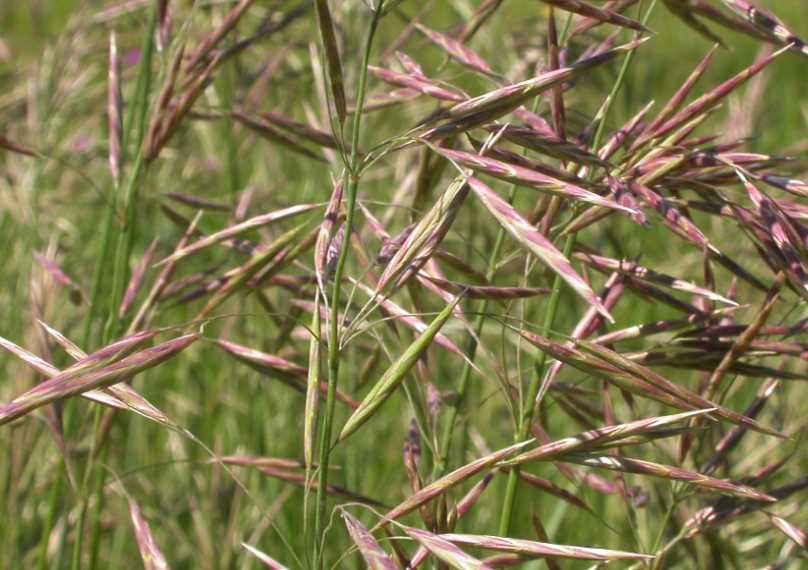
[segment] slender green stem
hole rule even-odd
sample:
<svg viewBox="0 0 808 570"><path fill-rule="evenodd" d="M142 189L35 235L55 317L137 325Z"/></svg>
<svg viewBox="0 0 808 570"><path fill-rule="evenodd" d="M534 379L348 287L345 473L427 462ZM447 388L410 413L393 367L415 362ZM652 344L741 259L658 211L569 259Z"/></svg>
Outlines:
<svg viewBox="0 0 808 570"><path fill-rule="evenodd" d="M235 137L235 132L227 122L222 122L217 126L220 130L224 157L225 155L225 172L227 177L229 197L234 207L238 199L237 193L241 185L239 171L238 142ZM235 71L235 60L233 65L225 65L220 69L218 79L216 83L216 92L219 99L219 104L224 108L231 108L235 102L234 89L238 82Z"/></svg>
<svg viewBox="0 0 808 570"><path fill-rule="evenodd" d="M456 391L457 396L455 405L450 408L440 439L436 457L433 467L432 480L436 479L445 473L452 437L458 416L466 399L466 393L472 370L470 363L474 361L478 345L478 339L481 335L489 303L487 299L481 302L474 325L474 337L470 338L466 353L468 360L465 364ZM505 228L500 226L496 234L494 246L491 252L486 270L486 281L492 281L496 273L497 265L506 234ZM516 196L517 184L510 184L507 199L508 204L512 204ZM537 97L532 104L531 111L535 113L538 108L539 101ZM522 155L527 155L527 149L523 149Z"/></svg>
<svg viewBox="0 0 808 570"><path fill-rule="evenodd" d="M457 398L453 406L449 408L448 414L442 432L433 469L433 480L445 473L453 433L458 415L464 402L472 370L470 364L466 362L456 389ZM486 299L481 302L474 324L474 336L470 338L466 353L468 360L474 362L478 345L477 339L481 336L489 301ZM500 227L497 233L493 249L489 258L486 274L486 280L491 281L495 275L497 262L504 242L505 232L504 228ZM512 203L515 197L516 189L515 185L511 185L508 197L508 204Z"/></svg>
<svg viewBox="0 0 808 570"><path fill-rule="evenodd" d="M380 2L375 11L368 31L361 65L351 132L352 138L350 162L347 166L347 180L346 189L347 199L346 238L338 259L333 281L328 341L328 383L323 422L319 442L319 472L316 501L315 522L315 537L319 544L315 567L322 568L324 563L323 551L325 542L322 535L326 512L327 492L332 434L332 430L339 370L339 307L342 279L350 247L349 242L354 220L359 178L358 166L360 161L359 146L361 122L367 83L368 69L373 40L382 14Z"/></svg>
<svg viewBox="0 0 808 570"><path fill-rule="evenodd" d="M155 7L143 46L143 56L138 72L135 88L135 97L126 117L126 127L122 135L121 148L121 168L123 168L126 158L127 143L132 137L132 131L137 127L135 139L140 145L144 136L148 104L148 94L150 90L150 74L151 58L153 50L152 46L157 13ZM107 260L110 254L112 242L111 238L117 209L119 205L121 187L114 183L113 190L104 220L100 247L94 270L89 306L83 325L83 348L88 351L93 320L97 315L104 275L107 271Z"/></svg>
<svg viewBox="0 0 808 570"><path fill-rule="evenodd" d="M109 297L108 317L104 335L106 339L110 339L119 334L121 327L117 315L117 310L123 296L129 271L129 261L134 243L137 218L137 200L140 181L145 169L145 163L142 147L138 152L123 198L124 214L124 224L118 236L114 260L112 291Z"/></svg>
<svg viewBox="0 0 808 570"><path fill-rule="evenodd" d="M536 361L535 372L527 392L527 399L522 403L520 419L515 441L522 441L528 436L535 412L538 406L537 398L540 391L548 359L546 352L541 352ZM614 84L597 117L598 127L592 142L592 148L599 149L605 130L605 124L614 101L625 80L628 69L633 61L634 51L632 50L626 55ZM505 497L498 530L501 537L509 534L518 487L519 470L518 466L510 470L508 477ZM560 299L562 280L560 275L556 274L542 328L542 334L546 335L553 329ZM563 256L568 259L574 248L578 233L572 233L566 237L563 249ZM658 0L652 0L648 10L643 13L642 24L647 22ZM640 10L642 14L642 4Z"/></svg>
<svg viewBox="0 0 808 570"><path fill-rule="evenodd" d="M81 562L83 539L83 530L85 525L89 504L89 487L91 475L93 473L96 438L102 415L102 411L100 407L96 407L94 411L93 429L92 433L93 441L91 454L81 482L79 497L81 501L78 520L76 524L76 533L71 566L71 570L78 570L82 568Z"/></svg>
<svg viewBox="0 0 808 570"><path fill-rule="evenodd" d="M112 241L111 239L120 188L119 184L113 183L104 219L100 245L97 254L93 275L88 308L84 316L81 346L86 350L90 350L92 326L98 314L105 271L106 261L110 254ZM38 565L38 570L44 570L48 565L47 556L49 538L56 520L56 515L61 503L63 482L67 465L63 462L58 465L53 489L50 496L48 516L42 532L40 554ZM65 411L64 425L70 428L75 406L74 402L68 402ZM124 155L126 146L126 132L124 132L121 147ZM126 157L121 156L121 168ZM136 92L140 92L140 87L136 85ZM131 129L131 120L128 125Z"/></svg>
<svg viewBox="0 0 808 570"><path fill-rule="evenodd" d="M155 0L152 5L149 23L144 39L133 104L129 111L124 142L130 140L133 129L138 150L123 196L124 224L118 236L114 261L112 292L109 298L107 322L102 338L102 342L107 342L115 335L119 333L120 325L117 320L117 309L121 300L127 277L129 259L134 242L136 214L137 191L145 165L142 146L145 135L149 96L151 89L151 66L154 49L154 38L159 2ZM93 478L98 446L98 431L102 416L102 409L97 407L94 412L91 450L80 488L80 498L81 502L71 565L72 570L80 570L84 530L90 498L88 491L97 496L99 503L103 489L103 473ZM105 225L105 238L102 247L102 257L98 260L93 285L97 303L101 284L101 270L108 252L110 236ZM97 549L100 527L94 524L90 543ZM108 213L110 232L119 195L116 191L115 200ZM92 313L84 325L85 340L89 341ZM97 556L92 556L88 569L92 570Z"/></svg>
<svg viewBox="0 0 808 570"><path fill-rule="evenodd" d="M119 191L119 187L115 185L112 198L107 210L102 231L101 244L99 248L98 255L94 272L88 310L85 316L83 327L83 346L85 350L89 349L89 343L91 335L91 328L94 320L97 315L100 298L100 294L103 282L104 270L104 262L109 256L111 248L111 237L115 214L116 206L116 202L115 198Z"/></svg>
<svg viewBox="0 0 808 570"><path fill-rule="evenodd" d="M104 508L106 496L103 492L103 487L105 480L105 471L102 469L96 469L92 492L97 497L91 513L91 519L93 523L90 546L90 562L88 568L92 570L97 568L100 550L102 521L101 514ZM101 463L105 463L109 448L110 447L106 446L99 452L102 454Z"/></svg>
<svg viewBox="0 0 808 570"><path fill-rule="evenodd" d="M536 363L534 376L527 393L527 397L522 406L515 442L524 440L528 435L535 408L535 401L540 388L547 360L546 353L541 352ZM499 532L500 536L507 536L509 532L518 484L519 469L517 465L509 471L506 489L506 493L500 520ZM548 306L542 328L542 334L546 334L553 328L560 299L562 280L557 274L554 279ZM577 234L570 234L565 241L563 253L568 258L574 247Z"/></svg>
<svg viewBox="0 0 808 570"><path fill-rule="evenodd" d="M675 493L672 493L671 501L665 512L665 514L661 523L652 547L650 552L656 552L661 546L665 531L675 509L678 505L678 500Z"/></svg>
<svg viewBox="0 0 808 570"><path fill-rule="evenodd" d="M40 543L40 552L37 570L47 570L48 566L48 551L50 535L54 526L61 501L62 489L65 472L65 467L62 462L57 468L54 481L50 491L48 513Z"/></svg>
<svg viewBox="0 0 808 570"><path fill-rule="evenodd" d="M145 137L150 95L152 86L151 70L154 51L154 39L158 13L159 0L155 0L152 4L150 20L143 42L141 61L137 79L135 100L128 117L128 135L134 129L137 152L123 197L124 225L118 237L113 270L113 289L110 299L109 314L105 332L107 336L119 333L120 325L116 318L117 309L121 300L128 276L128 265L134 243L137 207L137 201L141 179L147 166L144 155L143 142Z"/></svg>

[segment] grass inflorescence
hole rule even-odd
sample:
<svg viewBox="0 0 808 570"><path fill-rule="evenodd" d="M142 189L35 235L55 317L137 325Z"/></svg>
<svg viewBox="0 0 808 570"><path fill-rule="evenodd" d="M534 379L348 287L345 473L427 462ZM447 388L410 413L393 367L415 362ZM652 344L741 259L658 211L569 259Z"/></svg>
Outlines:
<svg viewBox="0 0 808 570"><path fill-rule="evenodd" d="M808 395L808 168L804 160L808 102L800 88L808 63L799 9L773 12L748 0L459 0L455 1L345 0L174 2L167 0L70 2L63 7L2 7L0 30L0 165L0 232L6 244L0 298L4 311L0 392L0 566L11 568L251 568L485 569L502 567L797 568L806 563L805 399Z"/></svg>

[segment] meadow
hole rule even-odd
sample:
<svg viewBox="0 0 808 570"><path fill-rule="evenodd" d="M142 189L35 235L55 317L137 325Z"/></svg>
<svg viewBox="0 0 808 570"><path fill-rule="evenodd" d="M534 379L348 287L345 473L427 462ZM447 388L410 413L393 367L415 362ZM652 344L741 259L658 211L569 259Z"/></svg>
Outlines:
<svg viewBox="0 0 808 570"><path fill-rule="evenodd" d="M808 459L804 446L808 392L808 95L808 12L797 2L723 0L32 0L0 5L0 569L187 569L460 568L798 569L808 565Z"/></svg>

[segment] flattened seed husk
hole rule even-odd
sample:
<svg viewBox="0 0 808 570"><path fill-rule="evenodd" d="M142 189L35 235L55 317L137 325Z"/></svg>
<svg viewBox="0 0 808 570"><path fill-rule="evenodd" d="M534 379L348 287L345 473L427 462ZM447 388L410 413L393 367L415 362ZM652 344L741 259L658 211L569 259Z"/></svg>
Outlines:
<svg viewBox="0 0 808 570"><path fill-rule="evenodd" d="M421 319L388 299L379 300L379 306L386 312L393 316L396 320L401 322L421 335L429 326ZM465 355L460 348L445 335L439 332L434 337L435 343L452 353L465 359ZM365 285L351 278L351 282L359 289L372 298L375 292ZM461 295L463 291L459 291L454 295Z"/></svg>
<svg viewBox="0 0 808 570"><path fill-rule="evenodd" d="M579 0L541 0L544 2L557 7L563 10L577 14L604 23L608 23L641 32L648 32L647 28L638 22L606 8L602 8L590 3Z"/></svg>
<svg viewBox="0 0 808 570"><path fill-rule="evenodd" d="M611 456L602 456L591 454L570 454L562 460L593 467L597 467L615 471L639 474L674 480L679 480L710 491L731 495L762 502L774 502L778 499L748 486L734 483L726 480L717 479L695 472L685 470L680 468L632 458Z"/></svg>
<svg viewBox="0 0 808 570"><path fill-rule="evenodd" d="M155 238L144 253L141 259L133 271L121 303L118 314L118 318L122 320L133 303L140 289L147 271L150 265L151 259L154 254L158 242Z"/></svg>
<svg viewBox="0 0 808 570"><path fill-rule="evenodd" d="M304 468L304 464L297 460L292 459L269 457L260 457L245 455L232 455L228 456L223 456L215 459L211 459L209 463L221 463L226 465L245 466L260 468L275 468L295 470Z"/></svg>
<svg viewBox="0 0 808 570"><path fill-rule="evenodd" d="M677 290L700 296L732 306L737 306L737 303L709 289L697 285L693 283L654 271L629 260L618 260L592 254L578 253L573 256L599 270L612 271L617 271L635 276L641 280L645 280Z"/></svg>
<svg viewBox="0 0 808 570"><path fill-rule="evenodd" d="M214 30L205 37L195 52L190 57L185 66L185 70L190 70L205 59L209 55L213 49L235 26L254 0L240 0L224 17L219 27Z"/></svg>
<svg viewBox="0 0 808 570"><path fill-rule="evenodd" d="M356 545L370 570L397 570L397 566L393 560L387 555L373 536L364 526L361 522L346 511L342 510L341 513L347 529L353 541Z"/></svg>
<svg viewBox="0 0 808 570"><path fill-rule="evenodd" d="M781 517L771 515L770 520L773 526L779 530L787 537L796 544L804 551L808 550L808 536L803 530Z"/></svg>
<svg viewBox="0 0 808 570"><path fill-rule="evenodd" d="M489 157L444 148L434 147L435 152L460 165L480 173L487 174L523 186L532 188L564 198L585 202L631 214L637 213L633 210L569 182L557 179L519 165L506 163Z"/></svg>
<svg viewBox="0 0 808 570"><path fill-rule="evenodd" d="M380 524L384 525L412 511L442 495L452 488L495 464L512 456L531 443L533 439L521 442L499 450L460 467L421 489L406 500L387 513Z"/></svg>
<svg viewBox="0 0 808 570"><path fill-rule="evenodd" d="M289 569L258 549L245 543L242 543L242 547L266 566L272 570L289 570Z"/></svg>
<svg viewBox="0 0 808 570"><path fill-rule="evenodd" d="M442 327L452 314L455 305L459 302L459 297L453 302L446 306L420 335L387 370L377 382L362 402L359 407L346 422L339 436L338 441L342 441L354 432L372 416L387 399L400 385L423 352L428 348Z"/></svg>
<svg viewBox="0 0 808 570"><path fill-rule="evenodd" d="M650 432L671 424L681 422L694 417L710 413L715 410L709 409L699 410L672 415L654 417L627 423L604 427L585 432L579 435L566 438L543 445L536 449L525 452L502 464L510 466L535 461L542 461L551 460L579 450L598 448L615 441Z"/></svg>
<svg viewBox="0 0 808 570"><path fill-rule="evenodd" d="M780 44L789 45L791 49L808 56L808 44L803 40L788 29L778 17L772 13L757 7L746 0L721 0L725 5L738 14L766 35L774 39Z"/></svg>
<svg viewBox="0 0 808 570"><path fill-rule="evenodd" d="M492 121L513 111L533 97L555 86L568 81L585 71L609 61L622 53L626 53L638 47L644 40L638 40L576 62L570 66L549 72L525 81L497 89L460 103L436 116L433 120L448 119L446 124L429 130L421 135L425 138L436 138L467 131L481 124Z"/></svg>
<svg viewBox="0 0 808 570"><path fill-rule="evenodd" d="M81 395L86 399L115 408L124 410L131 409L143 415L160 423L164 423L166 417L151 405L137 404L132 397L128 403L123 401L112 393L101 390L91 390ZM52 378L62 373L59 369L35 355L0 336L0 346L21 360L30 367L47 378ZM107 390L118 389L125 384L121 384L110 388ZM87 357L81 350L79 359ZM43 324L50 335L52 329ZM143 402L146 400L140 397Z"/></svg>
<svg viewBox="0 0 808 570"><path fill-rule="evenodd" d="M442 537L424 530L407 527L403 527L404 532L421 545L437 558L451 567L460 570L493 570L492 567L464 552Z"/></svg>
<svg viewBox="0 0 808 570"><path fill-rule="evenodd" d="M130 355L106 365L99 369L83 370L81 361L77 366L79 373L70 368L23 394L10 403L0 407L0 425L7 423L25 415L44 405L89 391L111 385L161 363L183 350L198 338L199 334L189 334L163 343L154 347Z"/></svg>
<svg viewBox="0 0 808 570"><path fill-rule="evenodd" d="M150 526L143 516L140 507L134 499L130 497L128 499L130 515L134 529L136 539L145 570L169 570L169 566L162 552L158 546L151 530Z"/></svg>
<svg viewBox="0 0 808 570"><path fill-rule="evenodd" d="M306 395L304 413L304 460L307 468L311 468L314 462L315 442L319 415L320 353L322 341L321 334L322 333L319 301L320 297L316 295L311 324L312 334L309 344L309 353L306 388Z"/></svg>
<svg viewBox="0 0 808 570"><path fill-rule="evenodd" d="M343 196L343 187L342 183L337 183L332 193L321 224L318 233L314 248L314 265L319 287L324 291L324 284L328 278L327 272L328 252L330 246L335 236L339 220L339 212L342 204Z"/></svg>
<svg viewBox="0 0 808 570"><path fill-rule="evenodd" d="M86 398L116 408L134 412L146 418L174 429L177 425L164 413L153 405L126 382L121 382L101 390L92 390L81 395ZM79 361L87 357L86 353L56 330L39 320L39 323L43 328L74 360ZM45 375L52 377L60 373L59 369L53 368L51 373Z"/></svg>
<svg viewBox="0 0 808 570"><path fill-rule="evenodd" d="M462 294L469 298L479 299L500 300L506 300L528 298L548 294L551 290L544 288L515 287L484 285L474 285L454 282L426 274L425 278L435 284L442 289L456 295Z"/></svg>
<svg viewBox="0 0 808 570"><path fill-rule="evenodd" d="M416 22L414 26L431 41L443 49L450 57L468 68L488 76L497 77L497 75L488 63L475 52L472 49L448 35L432 30L421 24Z"/></svg>
<svg viewBox="0 0 808 570"><path fill-rule="evenodd" d="M454 91L448 89L430 80L424 76L414 76L411 74L400 73L370 65L368 69L375 77L389 84L430 96L436 99L446 101L457 102L464 101L466 98L462 95Z"/></svg>
<svg viewBox="0 0 808 570"><path fill-rule="evenodd" d="M157 264L163 265L183 258L213 245L235 237L243 233L263 227L273 223L311 211L320 206L316 204L300 204L269 213L257 216L219 231L184 247L180 248Z"/></svg>
<svg viewBox="0 0 808 570"><path fill-rule="evenodd" d="M377 292L385 292L392 288L401 287L406 281L417 273L431 257L450 229L468 193L465 177L458 176L415 226L386 266L377 284Z"/></svg>
<svg viewBox="0 0 808 570"><path fill-rule="evenodd" d="M120 82L120 65L115 32L110 33L109 48L107 112L108 122L108 158L110 172L113 182L116 186L120 183L123 129L123 105Z"/></svg>
<svg viewBox="0 0 808 570"><path fill-rule="evenodd" d="M333 101L340 124L344 123L347 112L347 106L342 74L342 65L336 38L335 28L327 0L315 0L315 4L321 40L327 63L327 72Z"/></svg>
<svg viewBox="0 0 808 570"><path fill-rule="evenodd" d="M504 229L514 237L520 244L546 264L565 281L582 297L593 306L609 321L614 322L607 309L585 281L577 274L563 254L557 248L529 223L511 206L490 188L475 178L470 178L469 184L473 191Z"/></svg>
<svg viewBox="0 0 808 570"><path fill-rule="evenodd" d="M602 346L581 340L575 340L575 347L568 347L526 331L520 331L520 335L526 340L551 356L573 367L615 383L622 388L677 408L686 410L715 409L711 414L737 425L742 425L759 432L778 437L786 437L776 431L766 427L753 420L704 398L699 395L671 382L643 366ZM584 348L587 352L582 352L577 348Z"/></svg>
<svg viewBox="0 0 808 570"><path fill-rule="evenodd" d="M711 109L727 96L760 72L789 48L784 48L756 62L730 79L726 81L706 94L698 98L657 128L654 133L654 137L661 137L671 132L696 116L705 113Z"/></svg>
<svg viewBox="0 0 808 570"><path fill-rule="evenodd" d="M651 560L655 557L645 554L597 548L555 544L493 536L462 534L441 534L441 538L455 544L512 553L530 557L548 557L587 560Z"/></svg>
<svg viewBox="0 0 808 570"><path fill-rule="evenodd" d="M215 343L234 357L258 371L271 376L280 380L301 393L308 393L308 371L304 367L277 356L221 339L217 339ZM340 391L336 394L337 400L353 408L358 407L358 403ZM327 388L324 381L319 381L319 391L325 393Z"/></svg>

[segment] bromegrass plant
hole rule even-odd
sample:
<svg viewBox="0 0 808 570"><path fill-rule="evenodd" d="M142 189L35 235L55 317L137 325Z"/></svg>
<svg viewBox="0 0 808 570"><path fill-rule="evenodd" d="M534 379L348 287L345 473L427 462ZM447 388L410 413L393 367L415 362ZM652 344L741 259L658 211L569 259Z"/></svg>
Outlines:
<svg viewBox="0 0 808 570"><path fill-rule="evenodd" d="M501 567L798 568L806 564L806 453L808 246L804 76L808 63L798 7L779 16L744 0L452 0L243 0L227 2L136 0L1 7L0 96L0 232L6 244L0 298L4 311L0 392L0 565L4 568L269 568L484 569ZM26 35L46 43L26 48ZM34 21L53 28L35 33Z"/></svg>

